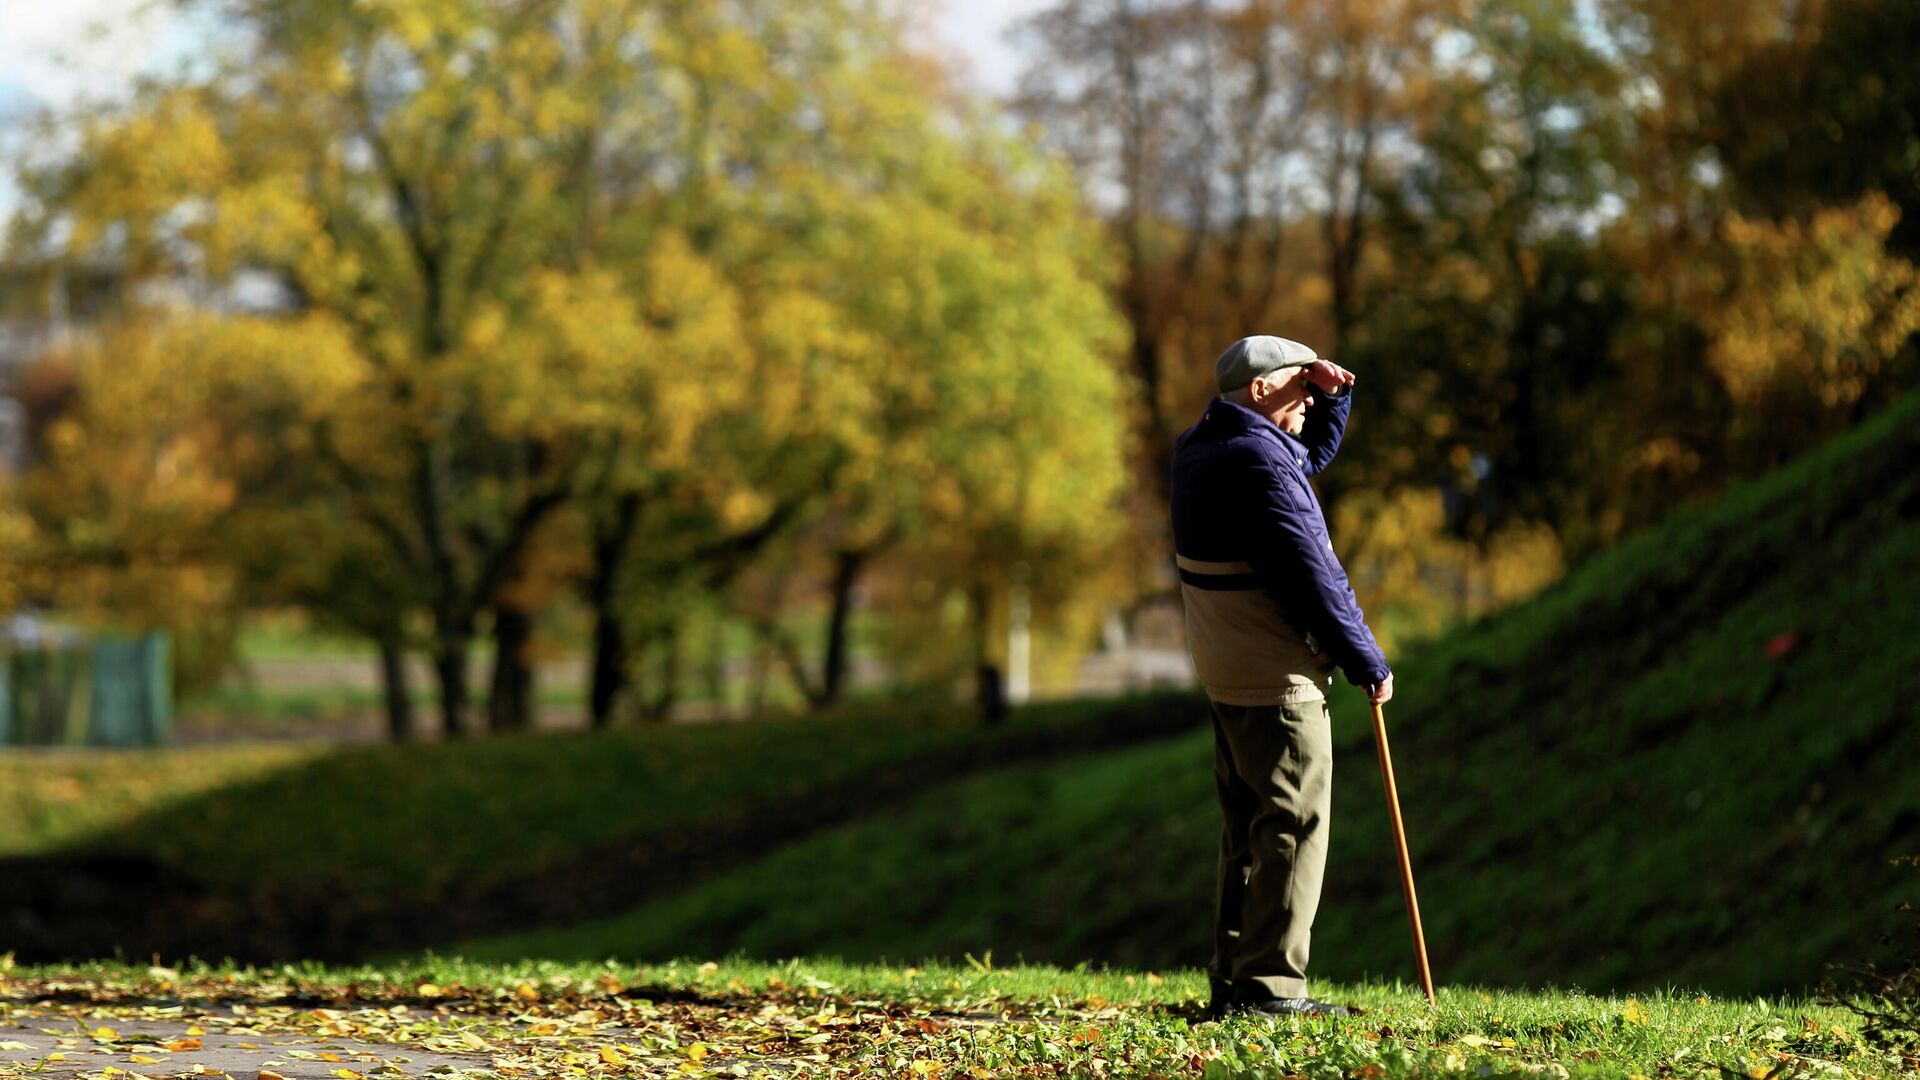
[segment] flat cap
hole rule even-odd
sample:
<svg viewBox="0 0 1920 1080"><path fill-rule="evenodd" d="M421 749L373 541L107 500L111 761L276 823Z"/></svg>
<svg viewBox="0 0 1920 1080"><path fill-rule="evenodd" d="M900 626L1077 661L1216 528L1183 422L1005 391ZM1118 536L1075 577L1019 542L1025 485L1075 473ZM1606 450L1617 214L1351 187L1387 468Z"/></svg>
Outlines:
<svg viewBox="0 0 1920 1080"><path fill-rule="evenodd" d="M1249 385L1256 378L1282 369L1312 365L1318 358L1312 349L1297 341L1269 335L1256 335L1240 339L1228 347L1216 361L1216 380L1219 392L1225 394Z"/></svg>

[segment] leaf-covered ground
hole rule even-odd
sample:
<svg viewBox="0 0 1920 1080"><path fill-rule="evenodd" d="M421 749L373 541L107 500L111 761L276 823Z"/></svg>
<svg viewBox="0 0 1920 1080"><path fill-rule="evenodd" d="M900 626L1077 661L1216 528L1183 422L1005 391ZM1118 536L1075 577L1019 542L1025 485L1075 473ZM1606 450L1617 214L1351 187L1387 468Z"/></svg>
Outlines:
<svg viewBox="0 0 1920 1080"><path fill-rule="evenodd" d="M881 968L809 960L770 964L679 961L648 967L536 964L487 966L431 958L390 968L167 968L94 964L74 968L18 967L0 974L0 1076L305 1078L728 1076L892 1076L918 1080L1002 1077L1266 1076L1376 1080L1412 1076L1833 1078L1896 1076L1920 1063L1863 1045L1851 1012L1795 1000L1723 1000L1679 991L1627 998L1443 987L1437 1011L1404 985L1315 986L1317 993L1364 1009L1352 1018L1205 1021L1200 1014L1205 982L1198 972L1133 973L994 966L988 956L961 966Z"/></svg>

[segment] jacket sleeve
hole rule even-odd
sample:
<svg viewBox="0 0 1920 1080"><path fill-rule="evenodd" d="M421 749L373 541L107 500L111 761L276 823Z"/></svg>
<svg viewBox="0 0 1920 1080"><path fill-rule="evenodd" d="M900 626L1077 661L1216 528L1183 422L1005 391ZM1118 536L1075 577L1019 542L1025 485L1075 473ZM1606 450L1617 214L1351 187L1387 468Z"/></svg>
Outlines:
<svg viewBox="0 0 1920 1080"><path fill-rule="evenodd" d="M1271 462L1252 472L1257 489L1248 500L1251 513L1250 562L1290 620L1316 638L1353 685L1366 686L1383 682L1391 670L1367 624L1347 576L1323 531L1312 526L1320 516L1318 507L1303 497L1300 487L1281 472L1282 466Z"/></svg>
<svg viewBox="0 0 1920 1080"><path fill-rule="evenodd" d="M1313 405L1309 406L1300 438L1308 452L1304 470L1308 476L1316 475L1330 465L1340 446L1350 410L1353 388L1346 385L1335 395L1329 395L1315 388Z"/></svg>

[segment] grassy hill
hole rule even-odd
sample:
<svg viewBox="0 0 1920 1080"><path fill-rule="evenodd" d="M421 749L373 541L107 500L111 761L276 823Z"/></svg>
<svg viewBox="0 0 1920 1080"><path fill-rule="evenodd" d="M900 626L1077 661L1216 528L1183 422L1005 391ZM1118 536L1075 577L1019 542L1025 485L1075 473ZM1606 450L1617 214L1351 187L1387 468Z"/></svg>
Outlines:
<svg viewBox="0 0 1920 1080"><path fill-rule="evenodd" d="M1838 442L1592 560L1532 603L1426 646L1402 661L1388 721L1434 965L1439 980L1626 990L1688 985L1736 994L1806 988L1833 962L1870 954L1897 898L1920 895L1920 881L1887 860L1920 849L1920 397L1908 399ZM1092 960L1151 967L1192 966L1205 961L1216 829L1205 733L1089 759L1002 771L931 790L901 811L818 834L706 883L613 918L467 943L467 956L655 957L728 952L901 960L985 952L1058 963ZM1357 692L1342 687L1335 700L1335 818L1327 889L1314 937L1314 973L1334 980L1411 971L1410 952L1366 713Z"/></svg>
<svg viewBox="0 0 1920 1080"><path fill-rule="evenodd" d="M13 929L3 946L25 961L120 954L268 960L357 958L382 949L418 949L474 934L617 911L824 827L875 813L912 793L985 768L1072 756L1196 728L1206 716L1191 700L1149 695L1115 701L1065 702L1033 707L988 730L962 705L862 705L807 719L520 736L404 747L244 746L164 750L0 753L0 920Z"/></svg>

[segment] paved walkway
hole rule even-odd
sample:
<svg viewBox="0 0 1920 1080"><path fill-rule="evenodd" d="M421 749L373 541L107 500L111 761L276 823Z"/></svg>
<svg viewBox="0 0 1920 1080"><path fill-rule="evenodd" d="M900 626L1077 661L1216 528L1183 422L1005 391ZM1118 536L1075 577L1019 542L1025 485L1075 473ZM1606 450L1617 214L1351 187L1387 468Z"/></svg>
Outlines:
<svg viewBox="0 0 1920 1080"><path fill-rule="evenodd" d="M428 1077L493 1076L491 1054L468 1046L456 1052L445 1043L460 1044L457 1036L440 1036L441 1047L375 1042L327 1031L325 1023L289 1026L275 1019L259 1020L261 1014L237 1015L231 1008L214 1007L174 1020L139 1019L87 1021L74 1014L18 1017L0 1023L0 1076L27 1075L38 1077L228 1075L240 1080L344 1078L350 1074L368 1078L409 1076Z"/></svg>

